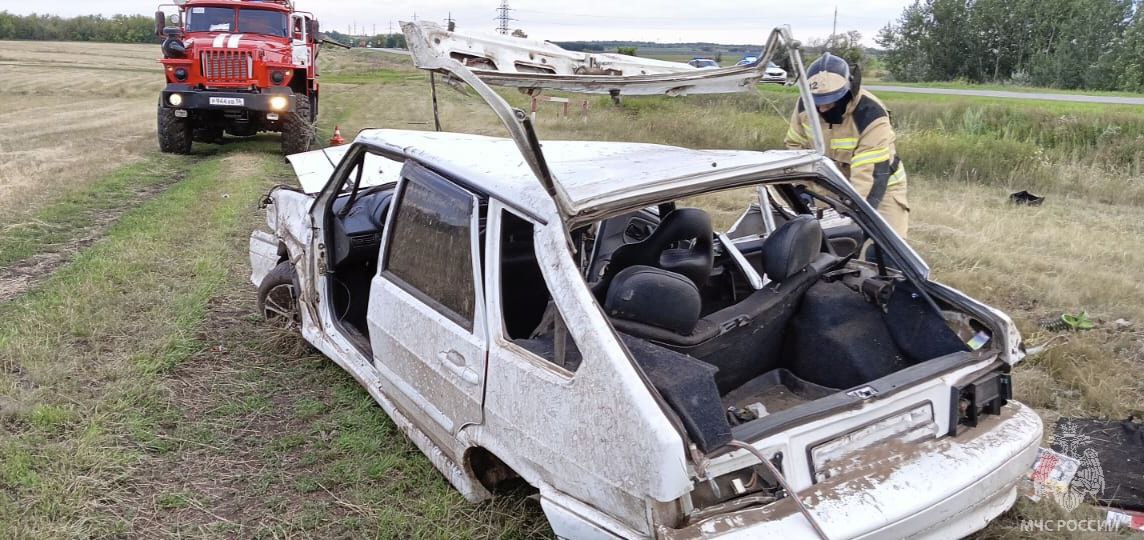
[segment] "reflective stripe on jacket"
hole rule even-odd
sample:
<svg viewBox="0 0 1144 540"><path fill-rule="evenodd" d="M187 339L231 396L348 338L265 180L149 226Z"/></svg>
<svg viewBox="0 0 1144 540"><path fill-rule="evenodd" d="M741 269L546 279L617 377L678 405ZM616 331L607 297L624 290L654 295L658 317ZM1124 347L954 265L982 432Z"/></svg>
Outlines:
<svg viewBox="0 0 1144 540"><path fill-rule="evenodd" d="M841 124L828 124L825 119L820 119L828 155L847 176L858 193L877 208L885 194L892 187L905 184L907 178L896 152L895 137L886 108L874 95L865 90L860 90L858 98L849 102ZM793 115L785 140L786 147L792 149L803 149L814 148L810 136L810 124L800 104Z"/></svg>

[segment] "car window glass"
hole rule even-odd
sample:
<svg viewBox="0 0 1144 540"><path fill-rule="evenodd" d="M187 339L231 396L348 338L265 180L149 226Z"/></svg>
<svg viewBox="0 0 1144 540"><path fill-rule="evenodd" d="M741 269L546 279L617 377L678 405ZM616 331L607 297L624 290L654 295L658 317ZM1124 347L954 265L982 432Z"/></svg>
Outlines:
<svg viewBox="0 0 1144 540"><path fill-rule="evenodd" d="M393 217L384 271L406 284L413 292L442 313L467 329L472 330L475 310L475 286L472 259L471 223L475 206L473 194L443 180L426 178L406 181Z"/></svg>
<svg viewBox="0 0 1144 540"><path fill-rule="evenodd" d="M190 32L217 32L221 31L228 32L232 30L232 25L234 21L234 10L230 8L204 7L195 7L190 9L187 15L186 30Z"/></svg>
<svg viewBox="0 0 1144 540"><path fill-rule="evenodd" d="M238 32L252 33L283 37L287 37L288 19L287 14L280 12L255 9L240 9L238 17Z"/></svg>

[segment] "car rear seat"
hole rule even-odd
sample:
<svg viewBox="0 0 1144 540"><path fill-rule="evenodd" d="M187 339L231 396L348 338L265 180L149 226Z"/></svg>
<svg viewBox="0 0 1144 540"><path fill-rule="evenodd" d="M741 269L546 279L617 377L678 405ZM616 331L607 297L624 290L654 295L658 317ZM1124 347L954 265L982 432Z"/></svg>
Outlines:
<svg viewBox="0 0 1144 540"><path fill-rule="evenodd" d="M664 276L659 283L649 284L649 273L641 272L639 280L627 280L618 275L611 285L605 305L616 329L704 361L719 368L715 379L721 395L763 373L780 366L786 325L797 310L803 294L839 258L821 252L823 234L818 222L809 216L800 216L782 225L768 237L763 247L763 268L772 283L738 303L695 320L694 324L679 323L680 305L689 306L698 300L698 290L674 285L681 281ZM634 306L622 299L656 297L656 302L642 302Z"/></svg>

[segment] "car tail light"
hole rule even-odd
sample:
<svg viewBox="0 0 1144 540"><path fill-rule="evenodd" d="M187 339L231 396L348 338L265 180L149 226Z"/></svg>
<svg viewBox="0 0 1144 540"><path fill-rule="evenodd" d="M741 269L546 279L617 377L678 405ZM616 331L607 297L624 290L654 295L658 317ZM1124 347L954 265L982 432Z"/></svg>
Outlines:
<svg viewBox="0 0 1144 540"><path fill-rule="evenodd" d="M816 483L831 478L847 471L855 462L861 453L876 444L885 444L890 442L911 443L937 436L938 427L934 419L932 404L927 403L895 414L813 447L810 451L813 478Z"/></svg>
<svg viewBox="0 0 1144 540"><path fill-rule="evenodd" d="M950 435L956 435L962 430L977 426L980 417L984 415L997 415L1008 400L1012 398L1012 383L1010 374L999 372L992 372L965 385L952 388L950 419Z"/></svg>

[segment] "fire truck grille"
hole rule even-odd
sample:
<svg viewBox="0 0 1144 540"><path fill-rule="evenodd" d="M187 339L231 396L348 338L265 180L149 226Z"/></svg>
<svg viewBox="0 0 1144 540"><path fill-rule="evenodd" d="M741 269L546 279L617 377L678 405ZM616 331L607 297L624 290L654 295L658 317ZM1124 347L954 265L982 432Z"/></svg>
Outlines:
<svg viewBox="0 0 1144 540"><path fill-rule="evenodd" d="M252 78L253 61L251 52L241 51L204 51L201 55L202 73L207 81L220 82L245 82Z"/></svg>

